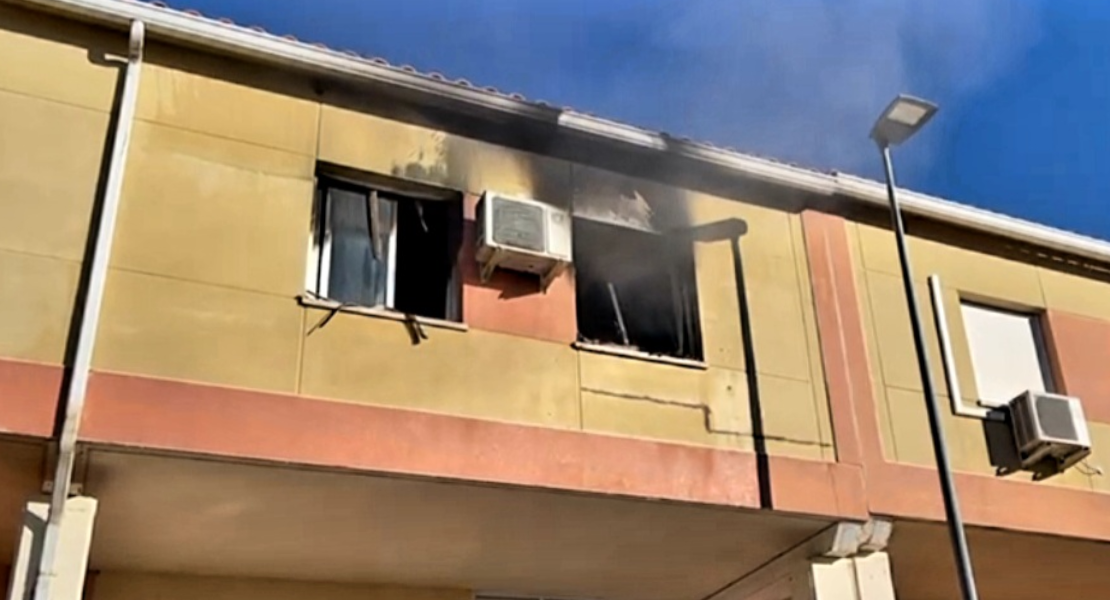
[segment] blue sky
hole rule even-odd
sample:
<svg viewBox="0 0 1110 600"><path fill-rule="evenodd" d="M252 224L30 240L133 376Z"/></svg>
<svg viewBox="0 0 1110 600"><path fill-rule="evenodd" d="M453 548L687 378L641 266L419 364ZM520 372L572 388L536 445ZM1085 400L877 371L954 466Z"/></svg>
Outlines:
<svg viewBox="0 0 1110 600"><path fill-rule="evenodd" d="M346 49L543 100L630 123L813 166L879 177L878 158L866 136L873 118L896 92L909 92L938 101L942 110L926 130L897 153L900 185L1106 239L1110 233L1110 2L1095 0L285 0L190 0L172 4Z"/></svg>

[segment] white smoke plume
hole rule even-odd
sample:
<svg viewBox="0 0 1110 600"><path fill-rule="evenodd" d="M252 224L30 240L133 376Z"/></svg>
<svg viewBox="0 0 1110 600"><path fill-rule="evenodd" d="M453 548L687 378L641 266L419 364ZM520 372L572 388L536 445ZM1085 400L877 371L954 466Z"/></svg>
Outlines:
<svg viewBox="0 0 1110 600"><path fill-rule="evenodd" d="M866 137L873 120L894 94L907 91L941 103L939 119L899 155L899 166L921 168L937 158L937 149L957 107L1012 70L1039 38L1040 13L1047 3L1030 0L409 0L384 7L363 0L291 1L280 11L263 11L251 0L192 0L196 4L210 4L248 23L267 17L275 30L379 55L395 61L592 112L613 119L821 168L877 174L875 150Z"/></svg>
<svg viewBox="0 0 1110 600"><path fill-rule="evenodd" d="M692 0L673 23L657 32L658 42L678 52L698 56L697 67L676 81L686 89L680 98L669 91L681 132L813 166L874 173L878 158L866 135L875 117L897 92L918 93L952 107L1007 73L1039 38L1037 4L1020 0ZM910 161L924 164L934 159L935 133L914 141Z"/></svg>

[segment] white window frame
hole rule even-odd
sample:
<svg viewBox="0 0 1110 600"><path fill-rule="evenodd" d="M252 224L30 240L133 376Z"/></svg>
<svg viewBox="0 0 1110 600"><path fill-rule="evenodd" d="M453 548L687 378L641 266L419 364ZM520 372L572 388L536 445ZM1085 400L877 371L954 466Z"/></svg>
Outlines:
<svg viewBox="0 0 1110 600"><path fill-rule="evenodd" d="M953 415L996 421L1006 421L1005 413L996 410L1002 405L997 403L980 401L973 405L965 403L962 395L946 312L943 286L939 275L933 274L928 277L929 290L933 306L943 369L947 383ZM976 369L968 324L964 318L964 305L969 304L990 310L1018 314L1030 317L1033 330L1033 338L1043 381L1046 391L1053 392L1056 385L1049 350L1046 341L1042 314L1037 311L1023 311L997 307L988 302L981 302L959 296L956 307L960 318L963 322L965 337L964 341L976 386L979 387L978 373ZM981 394L983 390L976 390Z"/></svg>
<svg viewBox="0 0 1110 600"><path fill-rule="evenodd" d="M330 191L335 186L329 185L322 186L317 182L315 200L313 208L316 225L313 229L309 245L309 257L306 278L306 289L320 299L331 299L329 293L330 273L332 258L331 202ZM386 297L384 305L370 306L366 308L383 308L394 309L396 280L397 238L397 211L396 206L391 213L391 220L386 242L388 249L386 284ZM364 189L368 195L372 192L383 191L375 187L353 185ZM379 201L397 202L396 201L379 199Z"/></svg>

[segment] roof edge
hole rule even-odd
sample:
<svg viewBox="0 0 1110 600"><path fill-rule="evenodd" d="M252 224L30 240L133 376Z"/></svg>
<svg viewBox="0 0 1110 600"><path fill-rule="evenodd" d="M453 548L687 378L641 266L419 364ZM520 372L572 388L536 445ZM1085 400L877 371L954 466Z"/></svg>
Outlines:
<svg viewBox="0 0 1110 600"><path fill-rule="evenodd" d="M556 112L559 127L575 134L608 142L615 142L641 150L663 151L736 172L744 177L826 196L838 195L870 205L887 205L886 186L875 181L842 173L824 173L747 154L684 140L680 143L664 134L566 109L559 109L503 95L494 91L456 84L333 50L222 21L132 0L0 0L79 16L92 21L123 26L134 19L146 23L148 36L196 45L235 56L321 74L395 86L443 100L460 102L515 117L550 122ZM1110 263L1110 242L901 188L902 210L914 215L1099 261Z"/></svg>

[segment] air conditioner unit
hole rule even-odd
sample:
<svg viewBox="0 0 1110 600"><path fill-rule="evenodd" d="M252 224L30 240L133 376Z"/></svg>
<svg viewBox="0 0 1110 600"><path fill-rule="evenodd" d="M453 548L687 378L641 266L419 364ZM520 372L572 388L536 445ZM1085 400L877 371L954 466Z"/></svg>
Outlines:
<svg viewBox="0 0 1110 600"><path fill-rule="evenodd" d="M1047 459L1053 461L1057 470L1063 470L1081 460L1090 453L1090 438L1081 403L1078 398L1042 392L1027 391L1011 400L1009 404L1014 435L1023 468L1028 468L1039 464Z"/></svg>
<svg viewBox="0 0 1110 600"><path fill-rule="evenodd" d="M477 259L481 266L482 281L487 281L496 268L538 274L541 280L543 290L572 262L571 229L571 217L569 212L531 199L518 198L487 191L482 196L477 207Z"/></svg>

